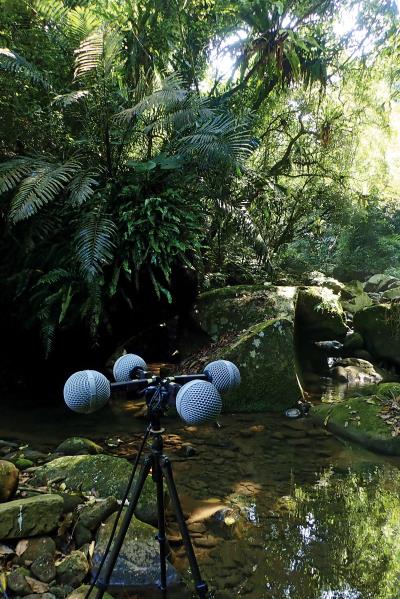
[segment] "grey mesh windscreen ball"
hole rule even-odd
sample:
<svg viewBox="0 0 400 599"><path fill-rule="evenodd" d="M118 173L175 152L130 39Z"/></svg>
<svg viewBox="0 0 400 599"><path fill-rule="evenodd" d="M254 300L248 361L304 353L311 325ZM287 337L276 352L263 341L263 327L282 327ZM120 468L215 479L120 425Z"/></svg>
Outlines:
<svg viewBox="0 0 400 599"><path fill-rule="evenodd" d="M219 392L224 392L231 388L240 384L240 372L236 365L229 361L225 360L217 360L206 365L204 372L211 380L212 384L216 387Z"/></svg>
<svg viewBox="0 0 400 599"><path fill-rule="evenodd" d="M133 354L127 354L119 357L116 361L113 368L113 374L116 382L123 382L131 380L131 373L134 368L139 367L144 369L148 369L146 363L140 356Z"/></svg>
<svg viewBox="0 0 400 599"><path fill-rule="evenodd" d="M188 424L201 424L215 420L220 413L222 408L222 400L220 395L214 385L208 382L199 380L193 380L181 387L176 398L176 408L181 418Z"/></svg>
<svg viewBox="0 0 400 599"><path fill-rule="evenodd" d="M75 412L87 414L95 411L105 405L110 398L111 390L110 384L107 378L102 374L96 371L90 370L76 372L69 377L64 386L64 399L67 406Z"/></svg>

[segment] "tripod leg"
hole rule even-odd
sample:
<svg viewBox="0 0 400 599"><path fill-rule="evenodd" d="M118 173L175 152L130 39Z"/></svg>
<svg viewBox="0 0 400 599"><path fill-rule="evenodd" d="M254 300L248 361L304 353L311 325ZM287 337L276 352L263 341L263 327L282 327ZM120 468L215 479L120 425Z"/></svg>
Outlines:
<svg viewBox="0 0 400 599"><path fill-rule="evenodd" d="M164 494L163 483L163 474L159 462L155 458L153 466L153 480L155 481L157 490L157 501L158 523L158 533L157 538L159 542L160 568L160 587L164 597L167 589L166 570L166 544L165 521Z"/></svg>
<svg viewBox="0 0 400 599"><path fill-rule="evenodd" d="M175 512L181 534L183 539L193 578L195 582L196 591L200 599L206 599L208 588L206 583L202 580L199 568L184 517L177 490L175 484L173 476L171 463L167 457L163 456L161 467L166 480L168 489Z"/></svg>
<svg viewBox="0 0 400 599"><path fill-rule="evenodd" d="M104 580L96 595L96 599L102 599L103 595L109 584L110 578L116 562L125 537L142 491L144 484L152 466L153 461L152 456L148 456L145 460L143 464L137 481L131 496L129 504L120 528L117 534L108 558L105 563Z"/></svg>

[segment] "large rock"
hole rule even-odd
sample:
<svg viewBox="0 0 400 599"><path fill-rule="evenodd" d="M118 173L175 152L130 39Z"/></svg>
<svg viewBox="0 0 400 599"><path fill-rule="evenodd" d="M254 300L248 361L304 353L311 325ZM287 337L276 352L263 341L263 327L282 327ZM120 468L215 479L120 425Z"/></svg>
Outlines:
<svg viewBox="0 0 400 599"><path fill-rule="evenodd" d="M57 579L60 583L75 587L81 584L89 571L89 565L84 553L80 551L73 551L63 559L56 567Z"/></svg>
<svg viewBox="0 0 400 599"><path fill-rule="evenodd" d="M368 279L365 284L364 289L367 292L381 292L385 291L395 285L400 283L400 281L395 277L389 275L383 274L375 274Z"/></svg>
<svg viewBox="0 0 400 599"><path fill-rule="evenodd" d="M111 577L110 583L111 593L113 588L132 587L136 592L141 588L152 587L156 585L160 578L159 544L155 537L155 529L133 517ZM92 574L95 575L107 545L116 516L112 515L98 531L97 540L92 561ZM171 564L167 562L167 582L168 586L179 582L179 576ZM100 583L103 579L104 567L99 577ZM119 531L124 513L118 524L117 532Z"/></svg>
<svg viewBox="0 0 400 599"><path fill-rule="evenodd" d="M241 385L224 395L223 404L225 411L274 411L281 412L294 405L301 395L296 373L293 333L294 326L292 321L283 318L269 320L258 324L251 327L235 341L232 345L228 346L216 357L232 361L239 367L241 375Z"/></svg>
<svg viewBox="0 0 400 599"><path fill-rule="evenodd" d="M319 341L332 339L339 340L343 340L349 330L345 322L343 309L339 301L339 296L335 294L332 290L324 287L309 287L300 289L298 295L296 313L296 322L303 334L307 334L308 338Z"/></svg>
<svg viewBox="0 0 400 599"><path fill-rule="evenodd" d="M381 298L382 302L388 302L400 300L400 286L395 287L387 290L382 294Z"/></svg>
<svg viewBox="0 0 400 599"><path fill-rule="evenodd" d="M19 479L19 471L17 467L12 463L8 461L4 460L0 460L0 502L9 500L15 493L18 487Z"/></svg>
<svg viewBox="0 0 400 599"><path fill-rule="evenodd" d="M118 503L115 497L110 497L93 505L84 506L80 512L79 516L79 520L83 526L85 526L88 530L93 531L113 513L118 510Z"/></svg>
<svg viewBox="0 0 400 599"><path fill-rule="evenodd" d="M382 401L400 396L400 385L396 383L384 383L372 387L367 390L365 395L350 398L334 403L323 403L312 408L311 417L318 425L323 425L333 433L358 443L371 450L390 455L400 455L400 436L393 436L391 427L380 417L383 405Z"/></svg>
<svg viewBox="0 0 400 599"><path fill-rule="evenodd" d="M89 597L87 598L87 594L89 590L90 586L88 585L82 585L76 589L66 597L68 599L95 599L98 591L97 587L94 588L89 595ZM114 599L109 593L105 592L102 599ZM54 591L53 587L51 590Z"/></svg>
<svg viewBox="0 0 400 599"><path fill-rule="evenodd" d="M56 528L63 509L63 500L59 495L53 494L44 494L28 498L14 500L4 504L0 505L0 539L20 538L44 534L52 531Z"/></svg>
<svg viewBox="0 0 400 599"><path fill-rule="evenodd" d="M102 447L98 445L89 439L85 438L77 437L71 437L62 442L56 449L55 452L66 455L87 455L89 454L94 455L102 453L103 451Z"/></svg>
<svg viewBox="0 0 400 599"><path fill-rule="evenodd" d="M365 347L375 357L388 360L400 366L400 304L381 304L363 309L355 314L353 322L355 330L361 333L365 341Z"/></svg>
<svg viewBox="0 0 400 599"><path fill-rule="evenodd" d="M283 317L293 320L294 316L297 291L297 287L283 286L279 287L256 285L238 285L240 286L227 287L206 292L200 295L194 307L192 315L197 324L212 340L217 341L224 333L239 333L257 323L270 319Z"/></svg>
<svg viewBox="0 0 400 599"><path fill-rule="evenodd" d="M65 483L67 489L73 491L79 491L96 494L100 497L106 498L112 496L122 500L132 471L132 464L122 458L104 455L89 456L85 455L79 456L67 456L58 458L42 466L35 471L31 484L40 486L48 484L54 480ZM147 521L152 521L156 512L156 500L155 485L149 476L144 486L137 508L136 516Z"/></svg>
<svg viewBox="0 0 400 599"><path fill-rule="evenodd" d="M332 376L338 380L347 384L350 386L369 385L378 383L382 381L385 374L368 361L363 359L355 358L346 358L336 362L336 365L331 370Z"/></svg>

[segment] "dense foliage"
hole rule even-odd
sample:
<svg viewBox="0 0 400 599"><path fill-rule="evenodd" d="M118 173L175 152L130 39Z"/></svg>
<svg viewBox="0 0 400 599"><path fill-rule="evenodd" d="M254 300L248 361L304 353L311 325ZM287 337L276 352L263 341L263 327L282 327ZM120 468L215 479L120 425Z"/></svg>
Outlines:
<svg viewBox="0 0 400 599"><path fill-rule="evenodd" d="M0 33L0 110L0 192L2 196L2 318L35 331L40 330L48 354L57 330L86 326L95 337L113 333L117 306L137 316L141 290L162 302L175 302L172 280L178 269L196 270L203 286L281 276L282 271L296 275L317 267L350 278L370 274L371 254L379 253L378 271L396 267L400 230L391 175L383 158L386 138L390 133L389 110L399 93L399 42L395 2L388 0L326 0L322 2L282 0L188 0L185 5L159 0L124 1L1 0ZM383 150L371 166L368 161L378 130ZM224 75L221 65L224 56L230 59L229 73ZM350 29L339 25L351 16L354 22Z"/></svg>

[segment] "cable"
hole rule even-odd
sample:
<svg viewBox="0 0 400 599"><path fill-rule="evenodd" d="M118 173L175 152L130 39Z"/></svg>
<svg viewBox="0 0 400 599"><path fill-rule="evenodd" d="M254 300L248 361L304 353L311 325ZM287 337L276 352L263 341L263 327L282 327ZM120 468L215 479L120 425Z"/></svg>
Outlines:
<svg viewBox="0 0 400 599"><path fill-rule="evenodd" d="M95 586L103 566L108 556L118 525L119 520L122 514L124 507L129 495L135 476L138 464L146 442L152 426L149 424L144 434L141 446L136 457L135 461L128 484L114 523L107 545L105 551L94 578L86 594L84 599L88 599Z"/></svg>

